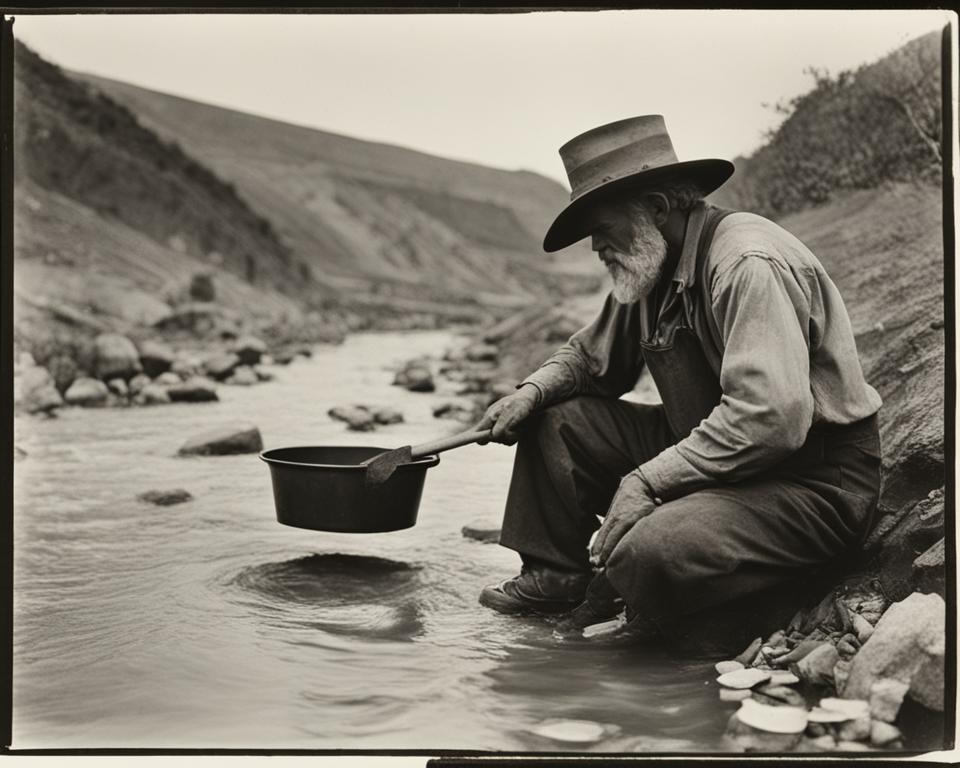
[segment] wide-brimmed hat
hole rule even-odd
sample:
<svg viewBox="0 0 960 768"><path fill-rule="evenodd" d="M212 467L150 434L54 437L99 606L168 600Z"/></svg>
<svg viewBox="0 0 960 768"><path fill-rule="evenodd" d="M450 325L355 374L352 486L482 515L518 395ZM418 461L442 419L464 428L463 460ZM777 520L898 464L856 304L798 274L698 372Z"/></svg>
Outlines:
<svg viewBox="0 0 960 768"><path fill-rule="evenodd" d="M565 247L588 235L586 213L606 196L629 187L634 188L651 187L664 183L684 181L696 185L704 196L721 186L734 172L733 163L719 159L705 159L679 162L661 115L646 115L609 123L581 134L565 144L559 150L571 187L571 201L556 218L546 234L543 245L545 251L552 252Z"/></svg>

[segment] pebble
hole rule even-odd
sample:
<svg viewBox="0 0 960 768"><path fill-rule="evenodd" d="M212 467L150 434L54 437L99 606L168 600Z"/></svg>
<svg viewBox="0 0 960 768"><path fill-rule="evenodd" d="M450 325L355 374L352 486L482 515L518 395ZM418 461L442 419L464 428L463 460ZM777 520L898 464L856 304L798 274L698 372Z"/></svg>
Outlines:
<svg viewBox="0 0 960 768"><path fill-rule="evenodd" d="M584 628L582 632L582 636L587 639L608 634L612 634L624 626L626 622L623 618L618 617L611 620L590 625Z"/></svg>
<svg viewBox="0 0 960 768"><path fill-rule="evenodd" d="M168 506L185 502L193 499L192 495L187 491L179 488L168 490L151 490L138 495L139 500L161 506Z"/></svg>
<svg viewBox="0 0 960 768"><path fill-rule="evenodd" d="M870 726L870 739L871 743L877 746L883 746L901 739L902 735L899 729L895 726L889 723L877 720L873 720Z"/></svg>
<svg viewBox="0 0 960 768"><path fill-rule="evenodd" d="M824 641L820 646L812 650L795 664L792 670L801 680L816 685L826 685L833 683L833 670L836 663L839 659L839 654L832 644Z"/></svg>
<svg viewBox="0 0 960 768"><path fill-rule="evenodd" d="M733 660L729 660L715 663L715 669L717 673L721 675L744 668L744 666L741 662Z"/></svg>
<svg viewBox="0 0 960 768"><path fill-rule="evenodd" d="M826 709L819 707L814 707L809 714L809 721L812 723L842 723L852 718L847 714L839 711Z"/></svg>
<svg viewBox="0 0 960 768"><path fill-rule="evenodd" d="M797 646L788 653L776 659L776 665L783 665L798 662L815 649L822 645L822 641L818 640L804 639L799 642Z"/></svg>
<svg viewBox="0 0 960 768"><path fill-rule="evenodd" d="M807 713L804 708L788 706L773 706L761 703L753 699L746 699L742 703L737 715L740 722L751 727L767 732L774 733L790 734L803 732L807 723Z"/></svg>
<svg viewBox="0 0 960 768"><path fill-rule="evenodd" d="M755 700L768 704L776 706L782 706L784 705L805 708L806 702L803 696L793 689L783 686L776 685L768 683L753 690L752 695Z"/></svg>
<svg viewBox="0 0 960 768"><path fill-rule="evenodd" d="M479 525L466 525L461 528L461 533L463 537L486 543L498 543L500 537L501 529L496 527Z"/></svg>
<svg viewBox="0 0 960 768"><path fill-rule="evenodd" d="M742 689L750 688L762 682L769 680L770 676L770 672L762 670L747 668L736 670L721 675L717 678L717 682L724 686L731 688Z"/></svg>
<svg viewBox="0 0 960 768"><path fill-rule="evenodd" d="M902 702L909 688L909 684L890 678L885 678L875 682L871 685L869 697L870 715L877 720L891 723L895 721L899 712Z"/></svg>
<svg viewBox="0 0 960 768"><path fill-rule="evenodd" d="M745 667L746 667L752 664L756 658L762 645L762 638L758 637L739 655L734 660L739 662Z"/></svg>
<svg viewBox="0 0 960 768"><path fill-rule="evenodd" d="M720 701L741 701L750 698L752 694L751 689L741 689L721 688L719 692Z"/></svg>
<svg viewBox="0 0 960 768"><path fill-rule="evenodd" d="M562 720L539 725L528 730L535 734L553 740L574 743L587 743L594 742L602 738L608 729L599 723L583 720Z"/></svg>
<svg viewBox="0 0 960 768"><path fill-rule="evenodd" d="M838 731L838 738L843 740L854 741L860 741L869 739L871 735L871 720L868 713L866 715L844 722L840 727Z"/></svg>

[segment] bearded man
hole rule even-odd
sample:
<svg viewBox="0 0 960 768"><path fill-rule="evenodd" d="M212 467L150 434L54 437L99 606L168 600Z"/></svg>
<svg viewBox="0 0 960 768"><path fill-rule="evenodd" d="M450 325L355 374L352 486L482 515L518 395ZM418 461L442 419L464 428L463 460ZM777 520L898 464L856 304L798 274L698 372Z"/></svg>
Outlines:
<svg viewBox="0 0 960 768"><path fill-rule="evenodd" d="M611 618L624 606L632 628L650 636L688 626L699 616L742 616L735 609L800 581L858 548L873 525L880 485L879 394L864 380L848 315L838 291L815 256L794 236L760 215L718 209L702 200L733 174L733 164L720 160L678 161L661 115L621 120L577 136L559 150L572 187L571 201L548 230L543 248L550 253L587 236L613 278L613 288L595 321L578 332L510 395L491 405L478 427L492 429L492 440L518 445L499 543L521 554L521 574L482 590L480 603L504 613L568 614L576 627ZM659 406L618 399L633 388L646 367L663 399Z"/></svg>

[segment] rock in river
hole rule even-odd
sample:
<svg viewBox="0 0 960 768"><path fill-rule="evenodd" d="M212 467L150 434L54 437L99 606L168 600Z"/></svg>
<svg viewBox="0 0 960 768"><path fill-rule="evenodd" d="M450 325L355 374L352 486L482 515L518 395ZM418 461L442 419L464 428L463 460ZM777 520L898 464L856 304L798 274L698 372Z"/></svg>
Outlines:
<svg viewBox="0 0 960 768"><path fill-rule="evenodd" d="M232 351L238 356L242 365L252 366L260 362L262 357L267 351L266 344L260 339L254 336L247 335L240 338L234 343Z"/></svg>
<svg viewBox="0 0 960 768"><path fill-rule="evenodd" d="M336 406L328 410L328 414L331 418L345 422L350 430L357 431L373 431L376 427L376 423L374 419L374 415L364 406Z"/></svg>
<svg viewBox="0 0 960 768"><path fill-rule="evenodd" d="M240 365L240 359L236 354L227 352L215 353L205 360L204 364L204 368L207 374L213 378L220 381L225 380L231 376L236 368Z"/></svg>
<svg viewBox="0 0 960 768"><path fill-rule="evenodd" d="M52 377L46 368L40 366L24 369L19 378L19 401L28 412L33 413L50 412L63 405L63 400L55 385Z"/></svg>
<svg viewBox="0 0 960 768"><path fill-rule="evenodd" d="M260 380L253 368L247 365L240 365L235 370L226 383L234 385L239 385L248 386L259 383Z"/></svg>
<svg viewBox="0 0 960 768"><path fill-rule="evenodd" d="M143 372L153 379L170 370L176 358L172 349L164 343L152 340L147 340L140 343L139 357Z"/></svg>
<svg viewBox="0 0 960 768"><path fill-rule="evenodd" d="M134 402L139 405L157 405L170 403L171 399L167 388L155 383L149 383L140 390L134 398Z"/></svg>
<svg viewBox="0 0 960 768"><path fill-rule="evenodd" d="M226 455L250 453L257 453L263 449L262 437L257 427L249 425L233 425L202 434L187 441L178 451L178 455L185 456L210 455Z"/></svg>
<svg viewBox="0 0 960 768"><path fill-rule="evenodd" d="M215 401L219 399L216 392L216 385L206 377L200 376L194 376L183 383L167 388L167 393L171 401L178 402L196 402Z"/></svg>
<svg viewBox="0 0 960 768"><path fill-rule="evenodd" d="M106 333L97 336L94 343L95 353L95 365L97 377L103 380L115 378L122 378L127 381L141 371L140 355L132 341L128 338L122 335L114 333Z"/></svg>
<svg viewBox="0 0 960 768"><path fill-rule="evenodd" d="M433 392L435 389L435 384L429 367L425 363L415 360L407 363L402 369L398 371L394 379L393 384L403 387L410 391L417 392Z"/></svg>
<svg viewBox="0 0 960 768"><path fill-rule="evenodd" d="M192 495L186 490L177 488L168 490L153 490L137 495L139 500L161 506L167 506L182 503L193 499Z"/></svg>
<svg viewBox="0 0 960 768"><path fill-rule="evenodd" d="M109 390L103 382L93 378L82 377L74 381L65 394L64 398L68 404L86 407L95 407L105 405L109 395Z"/></svg>

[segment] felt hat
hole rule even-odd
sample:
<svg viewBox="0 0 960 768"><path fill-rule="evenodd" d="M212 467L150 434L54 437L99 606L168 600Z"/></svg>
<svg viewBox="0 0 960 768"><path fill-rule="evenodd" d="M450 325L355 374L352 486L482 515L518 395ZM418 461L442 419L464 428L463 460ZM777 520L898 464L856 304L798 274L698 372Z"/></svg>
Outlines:
<svg viewBox="0 0 960 768"><path fill-rule="evenodd" d="M570 202L557 217L546 234L542 248L548 252L557 251L588 235L586 214L592 206L614 193L629 188L644 188L672 182L690 182L697 186L705 197L720 186L733 174L734 166L731 162L719 159L704 159L679 162L661 115L647 115L622 120L597 127L578 136L563 145L559 150L572 189Z"/></svg>

